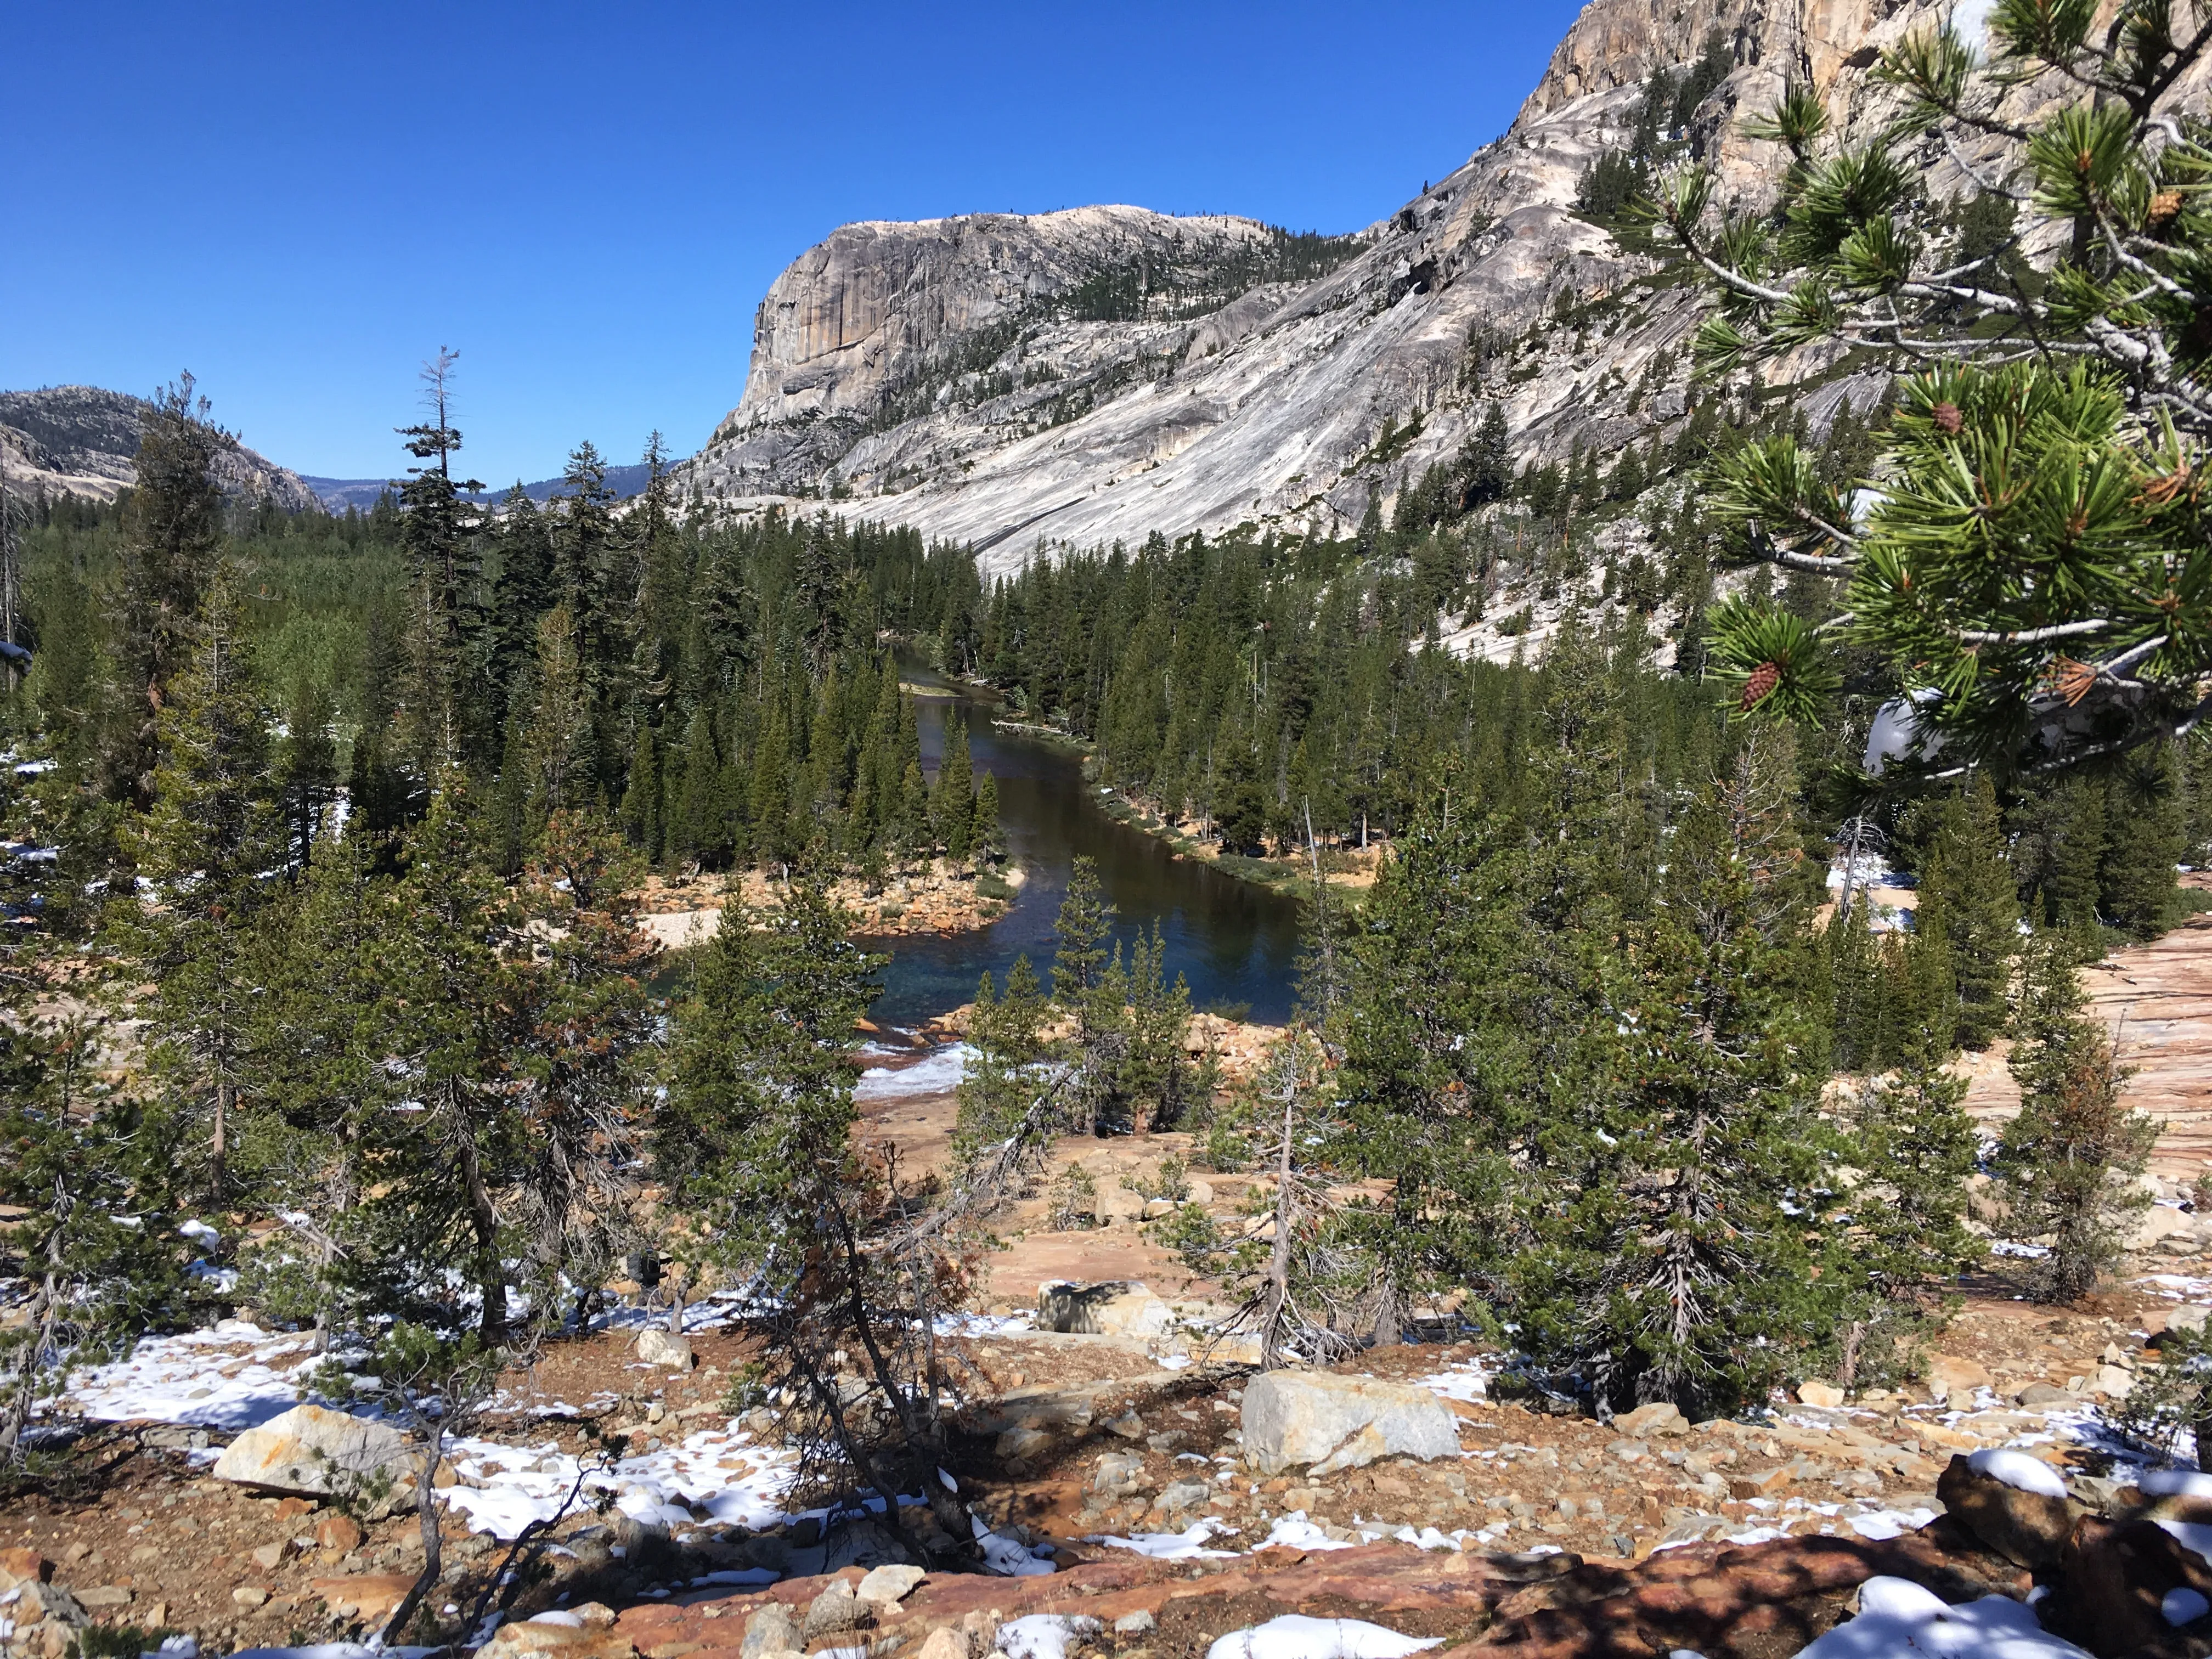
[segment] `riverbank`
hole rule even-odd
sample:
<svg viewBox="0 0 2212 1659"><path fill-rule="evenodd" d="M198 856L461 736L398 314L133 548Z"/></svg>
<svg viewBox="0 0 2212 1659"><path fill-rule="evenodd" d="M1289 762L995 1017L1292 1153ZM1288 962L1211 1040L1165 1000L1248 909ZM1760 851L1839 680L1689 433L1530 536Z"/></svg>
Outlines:
<svg viewBox="0 0 2212 1659"><path fill-rule="evenodd" d="M864 878L848 875L830 884L830 896L856 917L856 931L872 937L946 936L987 927L1004 917L1029 877L1018 865L966 873L939 857L886 880L872 894ZM640 927L665 950L673 951L705 942L718 929L722 911L732 900L750 908L770 908L777 903L776 883L761 871L673 879L650 877L640 897Z"/></svg>
<svg viewBox="0 0 2212 1659"><path fill-rule="evenodd" d="M1234 878L1303 902L1311 896L1313 860L1303 851L1279 857L1255 857L1224 852L1218 844L1191 834L1109 786L1094 784L1096 805L1105 814L1164 843L1179 856L1200 860ZM1320 855L1322 878L1340 901L1356 908L1374 884L1386 851L1386 843L1377 841L1364 849L1324 846Z"/></svg>

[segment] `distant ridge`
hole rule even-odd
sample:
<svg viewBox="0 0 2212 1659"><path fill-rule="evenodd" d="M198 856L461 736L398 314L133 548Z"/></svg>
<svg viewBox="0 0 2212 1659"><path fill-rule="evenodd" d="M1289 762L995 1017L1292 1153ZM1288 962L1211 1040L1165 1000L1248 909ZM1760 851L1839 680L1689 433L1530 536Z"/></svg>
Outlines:
<svg viewBox="0 0 2212 1659"><path fill-rule="evenodd" d="M145 398L88 386L66 386L0 393L0 457L8 467L8 489L13 495L65 495L107 501L136 481L135 460L143 416L151 405ZM216 468L219 483L230 499L257 502L267 497L288 511L307 511L319 504L316 492L298 475L240 445L219 455Z"/></svg>
<svg viewBox="0 0 2212 1659"><path fill-rule="evenodd" d="M343 479L304 475L301 480L331 512L343 512L348 506L367 512L386 489L396 487L397 481L385 478ZM642 492L649 471L643 463L607 468L605 486L618 497L627 497ZM523 492L532 501L543 503L568 490L562 478L550 478L522 484ZM470 496L474 501L491 502L502 499L509 491L504 488Z"/></svg>

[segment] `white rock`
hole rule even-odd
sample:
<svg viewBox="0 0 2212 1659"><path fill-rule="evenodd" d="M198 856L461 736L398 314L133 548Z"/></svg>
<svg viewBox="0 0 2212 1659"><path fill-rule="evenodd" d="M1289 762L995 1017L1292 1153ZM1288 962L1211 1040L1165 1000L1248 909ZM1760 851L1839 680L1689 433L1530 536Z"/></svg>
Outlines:
<svg viewBox="0 0 2212 1659"><path fill-rule="evenodd" d="M1310 1466L1315 1475L1370 1463L1383 1456L1402 1455L1429 1459L1458 1455L1455 1420L1437 1396L1428 1389L1364 1377L1322 1373L1276 1371L1262 1375L1248 1385L1242 1407L1242 1442L1247 1456L1257 1471L1268 1476L1297 1466Z"/></svg>
<svg viewBox="0 0 2212 1659"><path fill-rule="evenodd" d="M1044 1331L1149 1338L1167 1334L1174 1324L1173 1311L1141 1281L1127 1280L1085 1284L1056 1280L1039 1286L1037 1327Z"/></svg>
<svg viewBox="0 0 2212 1659"><path fill-rule="evenodd" d="M1827 1408L1839 1407L1846 1402L1844 1391L1832 1383L1817 1379L1808 1379L1799 1385L1797 1394L1800 1402L1808 1406Z"/></svg>
<svg viewBox="0 0 2212 1659"><path fill-rule="evenodd" d="M674 1370L689 1371L696 1363L696 1357L688 1339L670 1334L659 1327L652 1327L640 1334L634 1350L641 1362Z"/></svg>
<svg viewBox="0 0 2212 1659"><path fill-rule="evenodd" d="M923 1568L907 1565L886 1565L872 1568L860 1581L856 1592L861 1600L896 1603L911 1593L927 1577Z"/></svg>
<svg viewBox="0 0 2212 1659"><path fill-rule="evenodd" d="M350 1497L380 1475L394 1481L410 1472L416 1462L404 1436L387 1425L304 1403L238 1437L217 1460L212 1473L220 1480L276 1491L319 1496Z"/></svg>

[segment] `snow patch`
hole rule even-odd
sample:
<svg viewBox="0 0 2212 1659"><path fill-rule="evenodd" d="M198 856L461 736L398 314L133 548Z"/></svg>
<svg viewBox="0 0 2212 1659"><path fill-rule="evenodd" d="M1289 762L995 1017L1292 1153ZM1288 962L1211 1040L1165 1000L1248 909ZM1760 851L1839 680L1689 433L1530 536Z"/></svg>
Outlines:
<svg viewBox="0 0 2212 1659"><path fill-rule="evenodd" d="M2063 1479L2048 1465L2026 1453L2002 1448L1980 1449L1969 1454L1969 1466L1975 1471L2020 1491L2063 1499L2068 1495Z"/></svg>
<svg viewBox="0 0 2212 1659"><path fill-rule="evenodd" d="M1994 1595L1961 1606L1948 1606L1927 1589L1901 1578L1875 1576L1860 1586L1858 1616L1831 1631L1802 1650L1797 1659L2089 1659L2085 1650L2044 1631L2030 1607Z"/></svg>
<svg viewBox="0 0 2212 1659"><path fill-rule="evenodd" d="M1331 1540L1322 1528L1310 1521L1304 1510L1301 1510L1279 1518L1267 1536L1256 1548L1279 1547L1310 1551L1330 1550L1354 1547L1351 1544Z"/></svg>
<svg viewBox="0 0 2212 1659"><path fill-rule="evenodd" d="M1261 1625L1222 1636L1211 1644L1206 1659L1399 1659L1443 1644L1443 1638L1415 1638L1365 1621L1287 1614L1276 1617Z"/></svg>
<svg viewBox="0 0 2212 1659"><path fill-rule="evenodd" d="M1159 1559L1226 1559L1237 1553L1205 1547L1215 1533L1224 1530L1217 1522L1202 1518L1183 1532L1136 1534L1127 1536L1099 1535L1090 1540Z"/></svg>
<svg viewBox="0 0 2212 1659"><path fill-rule="evenodd" d="M1069 1643L1099 1633L1103 1626L1098 1619L1084 1615L1043 1613L1019 1617L999 1626L997 1649L1010 1659L1066 1659Z"/></svg>
<svg viewBox="0 0 2212 1659"><path fill-rule="evenodd" d="M1415 1379L1415 1385L1426 1388L1444 1398L1468 1403L1486 1400L1486 1388L1492 1374L1477 1361L1468 1360L1435 1375Z"/></svg>
<svg viewBox="0 0 2212 1659"><path fill-rule="evenodd" d="M2148 1471L2137 1478L2136 1485L2146 1496L2156 1497L2169 1496L2212 1497L2212 1474L2172 1469Z"/></svg>

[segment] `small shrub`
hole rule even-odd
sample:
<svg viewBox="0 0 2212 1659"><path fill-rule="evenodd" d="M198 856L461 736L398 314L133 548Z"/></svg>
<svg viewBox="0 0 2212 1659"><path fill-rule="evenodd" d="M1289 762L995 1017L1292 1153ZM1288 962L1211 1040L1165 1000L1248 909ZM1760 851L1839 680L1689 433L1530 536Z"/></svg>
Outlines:
<svg viewBox="0 0 2212 1659"><path fill-rule="evenodd" d="M1067 1165L1053 1182L1048 1195L1048 1227L1054 1231L1087 1229L1096 1224L1097 1189L1095 1178L1079 1160Z"/></svg>

